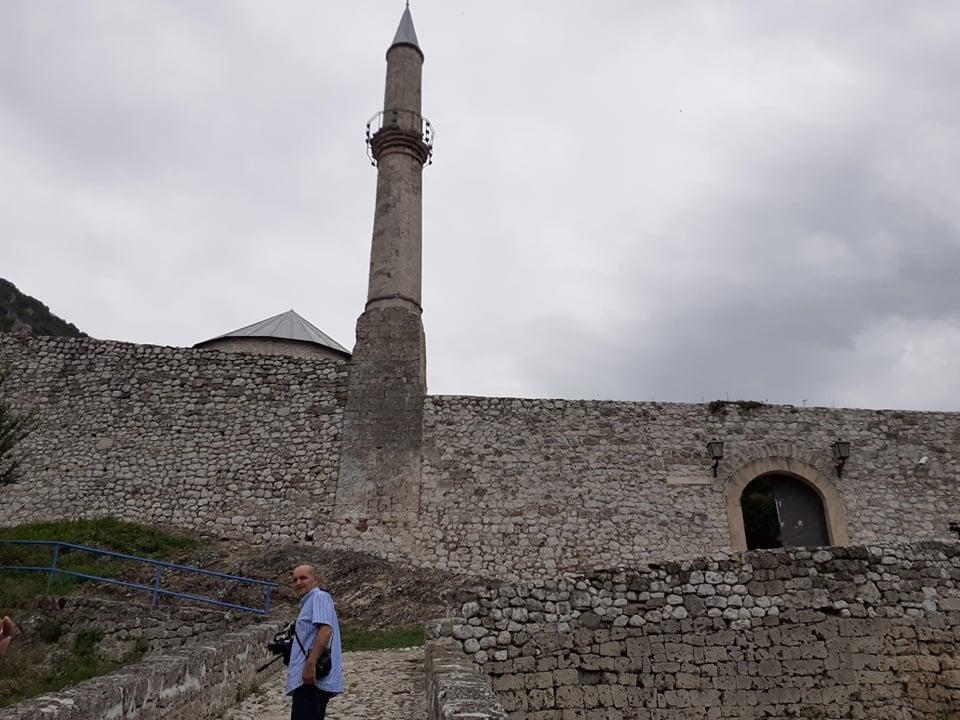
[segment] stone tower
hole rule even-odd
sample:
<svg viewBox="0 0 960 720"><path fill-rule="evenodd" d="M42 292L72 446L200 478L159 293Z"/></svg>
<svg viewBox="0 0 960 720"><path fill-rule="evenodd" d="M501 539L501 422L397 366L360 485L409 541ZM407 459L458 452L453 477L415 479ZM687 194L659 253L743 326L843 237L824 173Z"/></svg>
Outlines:
<svg viewBox="0 0 960 720"><path fill-rule="evenodd" d="M386 55L387 67L384 109L368 123L367 140L371 157L378 170L378 175L367 303L357 322L356 341L349 374L349 393L344 416L336 508L337 517L364 525L366 517L395 523L411 519L419 510L423 399L426 393L425 344L421 313L422 169L431 156L432 130L421 114L421 78L423 58L408 6Z"/></svg>

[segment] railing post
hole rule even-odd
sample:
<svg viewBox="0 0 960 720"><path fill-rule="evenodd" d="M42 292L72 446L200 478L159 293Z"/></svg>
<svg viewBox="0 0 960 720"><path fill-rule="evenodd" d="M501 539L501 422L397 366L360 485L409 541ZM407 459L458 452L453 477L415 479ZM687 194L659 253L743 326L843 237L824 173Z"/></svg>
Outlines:
<svg viewBox="0 0 960 720"><path fill-rule="evenodd" d="M60 545L61 544L57 543L54 546L53 555L50 570L48 577L47 590L47 594L50 595L53 578L57 571L57 565L59 557Z"/></svg>
<svg viewBox="0 0 960 720"><path fill-rule="evenodd" d="M272 588L273 587L267 586L265 600L264 615L269 617L270 605L270 600Z"/></svg>
<svg viewBox="0 0 960 720"><path fill-rule="evenodd" d="M153 591L152 596L152 608L156 608L158 604L159 589L160 589L163 566L157 565Z"/></svg>

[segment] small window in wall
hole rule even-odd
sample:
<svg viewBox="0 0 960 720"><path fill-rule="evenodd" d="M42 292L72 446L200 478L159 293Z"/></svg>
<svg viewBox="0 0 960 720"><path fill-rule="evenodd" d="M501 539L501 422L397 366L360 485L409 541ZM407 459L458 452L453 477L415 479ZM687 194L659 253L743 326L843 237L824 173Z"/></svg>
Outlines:
<svg viewBox="0 0 960 720"><path fill-rule="evenodd" d="M822 501L816 491L805 483L790 475L770 474L758 477L746 486L741 496L741 504L747 548L752 549L803 546L822 546L830 544Z"/></svg>

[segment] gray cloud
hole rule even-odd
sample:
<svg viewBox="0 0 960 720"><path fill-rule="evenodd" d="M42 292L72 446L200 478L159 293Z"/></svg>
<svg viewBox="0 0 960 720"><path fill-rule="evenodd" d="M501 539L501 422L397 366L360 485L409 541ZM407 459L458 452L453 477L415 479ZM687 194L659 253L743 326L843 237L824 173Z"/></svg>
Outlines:
<svg viewBox="0 0 960 720"><path fill-rule="evenodd" d="M960 401L960 289L960 102L953 88L960 65L960 7L948 2L667 3L446 3L418 0L413 9L425 57L424 110L438 128L437 162L425 172L424 296L431 392L695 400L725 396L800 403L956 409ZM12 1L0 6L0 192L1 273L94 336L185 345L293 307L348 346L364 299L375 176L363 153L363 123L382 102L383 54L402 7L370 0L340 7L310 3Z"/></svg>

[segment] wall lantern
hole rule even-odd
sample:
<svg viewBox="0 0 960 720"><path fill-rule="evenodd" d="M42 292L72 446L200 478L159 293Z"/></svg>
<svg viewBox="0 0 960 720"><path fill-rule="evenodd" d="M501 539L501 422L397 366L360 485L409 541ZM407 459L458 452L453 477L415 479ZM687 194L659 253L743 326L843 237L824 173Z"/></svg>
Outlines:
<svg viewBox="0 0 960 720"><path fill-rule="evenodd" d="M718 467L723 457L723 450L724 442L716 439L714 439L707 443L708 454L713 461L713 476L717 478L718 472Z"/></svg>
<svg viewBox="0 0 960 720"><path fill-rule="evenodd" d="M838 439L831 446L833 454L835 466L838 478L842 477L842 471L845 464L850 455L850 442L846 441L842 441Z"/></svg>

